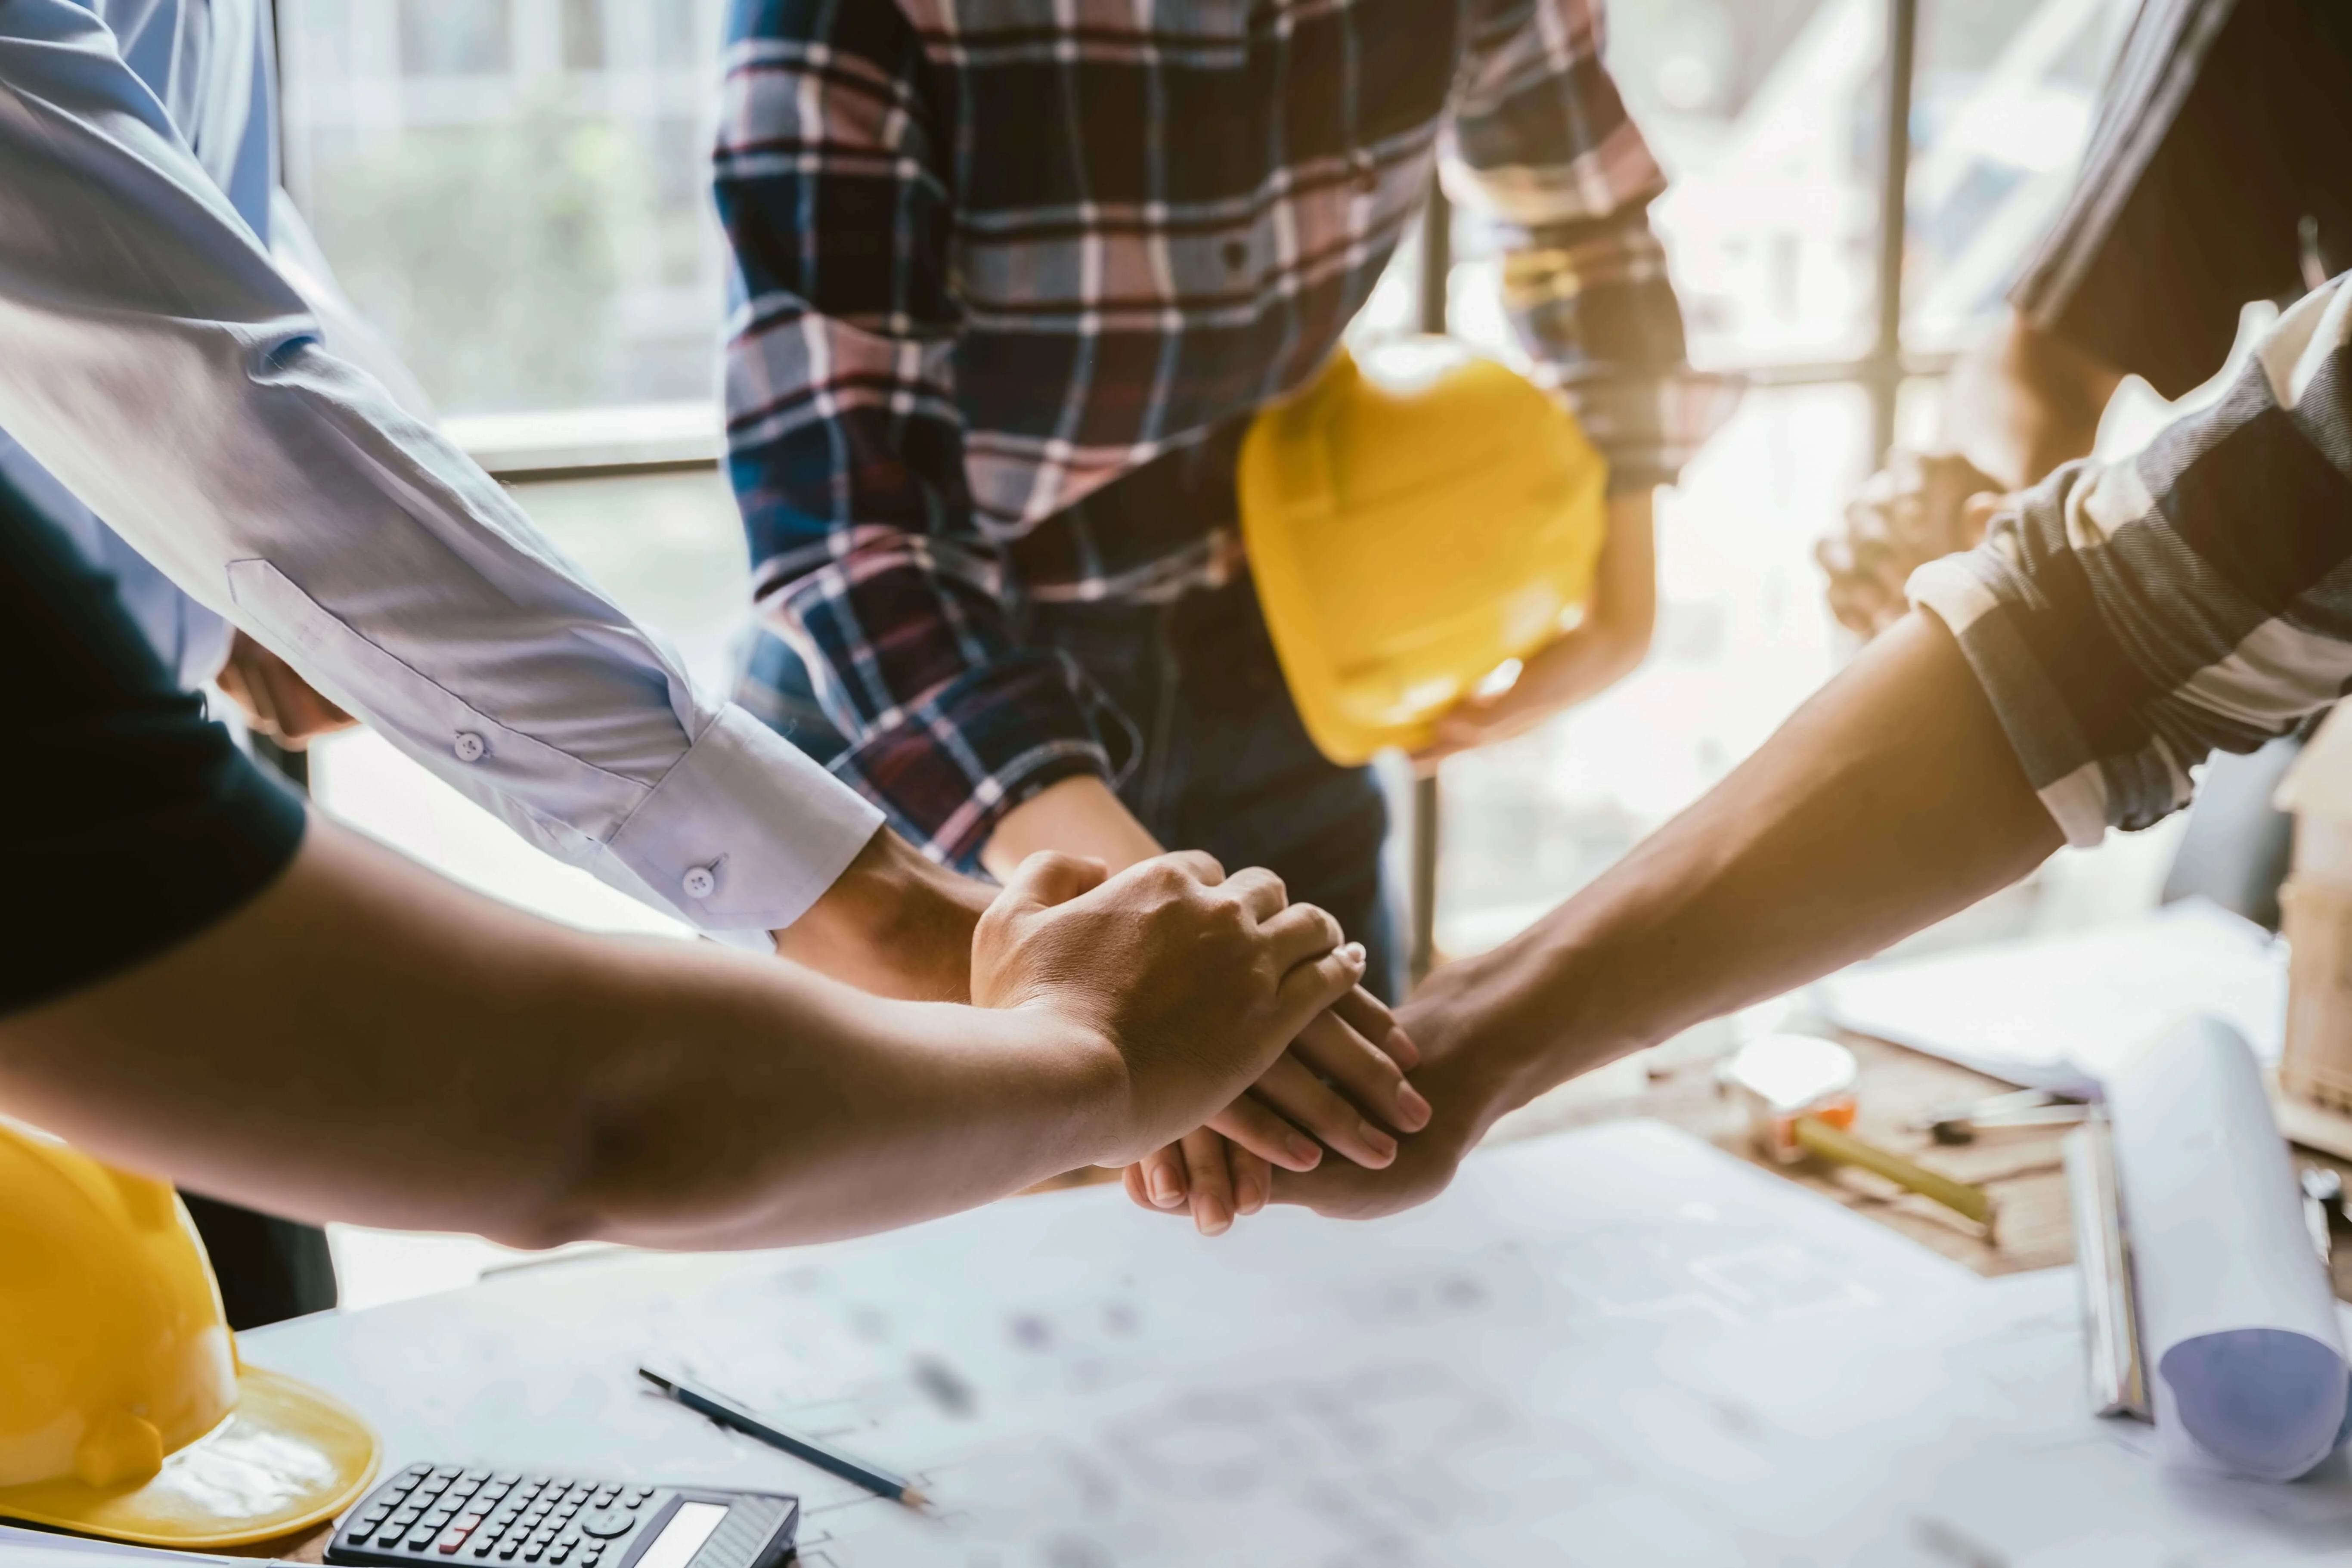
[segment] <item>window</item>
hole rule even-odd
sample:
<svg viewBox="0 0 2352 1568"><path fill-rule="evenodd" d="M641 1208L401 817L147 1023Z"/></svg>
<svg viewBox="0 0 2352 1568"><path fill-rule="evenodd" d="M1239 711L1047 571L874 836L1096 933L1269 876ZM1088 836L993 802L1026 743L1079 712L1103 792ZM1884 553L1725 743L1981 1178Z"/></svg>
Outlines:
<svg viewBox="0 0 2352 1568"><path fill-rule="evenodd" d="M1611 68L1674 184L1654 212L1684 302L1694 361L1754 378L1741 410L1659 507L1660 616L1650 659L1622 684L1530 736L1448 763L1441 795L1434 945L1454 954L1493 947L1562 900L1730 771L1832 673L1850 647L1827 616L1811 552L1875 459L1880 434L1898 426L1925 434L1936 385L1900 372L1931 368L1999 311L2008 282L2069 188L2104 69L2134 6L2125 0L1649 0L1612 10ZM1877 341L1877 283L1889 20L1906 8L1916 19L1906 217L1901 228L1902 341ZM1449 324L1456 333L1507 353L1491 246L1468 222L1454 224ZM1411 283L1386 297L1392 324L1410 315Z"/></svg>
<svg viewBox="0 0 2352 1568"><path fill-rule="evenodd" d="M719 0L283 0L280 14L287 180L352 299L401 352L446 416L711 401L724 253L703 184L717 70Z"/></svg>
<svg viewBox="0 0 2352 1568"><path fill-rule="evenodd" d="M511 70L511 13L502 5L477 4L475 0L399 0L399 58L402 77L413 80L441 78L505 75Z"/></svg>
<svg viewBox="0 0 2352 1568"><path fill-rule="evenodd" d="M2088 138L2099 89L2136 5L2109 0L1930 0L1922 12L1914 103L1914 153L1908 184L1909 237L1905 293L1906 344L1919 349L1949 349L1972 336L1976 327L1998 312L2013 271L2060 212Z"/></svg>
<svg viewBox="0 0 2352 1568"><path fill-rule="evenodd" d="M564 0L562 16L562 64L567 70L593 73L603 70L605 56L602 0Z"/></svg>
<svg viewBox="0 0 2352 1568"><path fill-rule="evenodd" d="M701 685L727 688L749 594L740 529L727 484L714 468L716 361L724 253L705 189L722 0L279 0L286 179L348 293L417 374L454 436L496 472L540 472L627 459L677 471L520 485L515 496L566 552L679 648ZM376 738L359 732L313 752L313 788L335 813L467 884L551 917L602 929L680 931L676 923L536 851Z"/></svg>

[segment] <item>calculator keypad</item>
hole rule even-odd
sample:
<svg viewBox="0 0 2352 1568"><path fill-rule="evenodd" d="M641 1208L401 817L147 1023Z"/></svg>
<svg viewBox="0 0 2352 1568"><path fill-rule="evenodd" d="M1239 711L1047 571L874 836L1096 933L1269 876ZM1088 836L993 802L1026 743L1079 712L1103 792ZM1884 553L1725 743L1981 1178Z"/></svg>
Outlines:
<svg viewBox="0 0 2352 1568"><path fill-rule="evenodd" d="M464 1564L547 1564L556 1568L600 1568L608 1547L640 1524L654 1489L536 1475L412 1465L380 1489L344 1531L349 1547L403 1552Z"/></svg>

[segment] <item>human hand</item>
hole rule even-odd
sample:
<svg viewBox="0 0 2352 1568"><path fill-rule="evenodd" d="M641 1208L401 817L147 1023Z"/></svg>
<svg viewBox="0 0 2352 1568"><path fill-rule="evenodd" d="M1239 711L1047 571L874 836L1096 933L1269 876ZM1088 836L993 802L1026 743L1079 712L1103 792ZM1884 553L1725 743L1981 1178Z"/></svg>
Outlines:
<svg viewBox="0 0 2352 1568"><path fill-rule="evenodd" d="M1253 868L1226 879L1214 858L1197 851L1149 859L1107 879L1102 863L1048 852L1029 857L978 923L971 947L972 1000L981 1006L1048 1011L1088 1032L1107 1047L1111 1110L1101 1163L1125 1163L1200 1125L1264 1074L1309 1022L1353 989L1364 971L1364 949L1342 942L1338 922L1314 905L1289 904L1278 878Z"/></svg>
<svg viewBox="0 0 2352 1568"><path fill-rule="evenodd" d="M1582 619L1527 657L1512 679L1462 699L1436 721L1430 741L1412 755L1417 772L1427 777L1446 759L1465 751L1517 737L1622 679L1638 667L1647 653L1655 623L1656 603L1653 494L1647 489L1610 498L1607 530Z"/></svg>
<svg viewBox="0 0 2352 1568"><path fill-rule="evenodd" d="M1236 1216L1257 1213L1271 1197L1274 1167L1304 1172L1320 1163L1324 1144L1368 1168L1384 1167L1397 1156L1396 1132L1412 1132L1429 1122L1432 1108L1403 1075L1418 1060L1418 1051L1386 1005L1359 986L1317 1017L1267 1072L1218 1115L1124 1172L1125 1190L1139 1206L1166 1212L1187 1206L1199 1232L1211 1237L1227 1230Z"/></svg>
<svg viewBox="0 0 2352 1568"><path fill-rule="evenodd" d="M1429 1123L1402 1142L1397 1158L1383 1168L1372 1169L1334 1161L1307 1172L1275 1171L1271 1202L1305 1205L1328 1217L1370 1218L1418 1205L1439 1194L1450 1183L1461 1159L1504 1113L1525 1102L1535 1086L1522 1082L1508 1054L1485 1026L1470 964L1452 964L1434 970L1403 1009L1401 1022L1421 1049L1413 1076L1434 1110Z"/></svg>
<svg viewBox="0 0 2352 1568"><path fill-rule="evenodd" d="M289 664L240 630L234 633L227 659L215 679L220 688L241 709L247 729L269 738L286 750L302 750L320 736L354 726L358 721L310 687Z"/></svg>
<svg viewBox="0 0 2352 1568"><path fill-rule="evenodd" d="M2003 487L1958 455L1920 453L1899 447L1890 451L1885 467L1871 477L1846 509L1843 530L1817 542L1814 556L1829 579L1826 597L1839 623L1865 637L1874 637L1908 611L1905 584L1915 567L1979 542L1990 509L1975 498L1998 494Z"/></svg>
<svg viewBox="0 0 2352 1568"><path fill-rule="evenodd" d="M1525 734L1578 702L1604 689L1637 667L1648 649L1648 630L1645 626L1636 639L1621 628L1587 623L1564 632L1527 658L1515 679L1497 690L1475 692L1459 700L1435 721L1431 740L1410 755L1417 774L1427 777L1452 756Z"/></svg>

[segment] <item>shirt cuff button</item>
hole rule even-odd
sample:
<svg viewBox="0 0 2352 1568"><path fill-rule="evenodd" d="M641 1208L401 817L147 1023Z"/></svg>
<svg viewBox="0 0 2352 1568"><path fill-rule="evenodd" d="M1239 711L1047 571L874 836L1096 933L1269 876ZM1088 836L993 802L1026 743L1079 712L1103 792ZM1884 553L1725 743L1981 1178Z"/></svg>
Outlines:
<svg viewBox="0 0 2352 1568"><path fill-rule="evenodd" d="M709 867L698 866L688 869L682 879L683 889L688 897L698 900L707 899L716 890L716 877Z"/></svg>
<svg viewBox="0 0 2352 1568"><path fill-rule="evenodd" d="M470 731L462 731L456 735L453 746L454 754L461 762L469 763L478 761L486 752L486 745L480 735Z"/></svg>

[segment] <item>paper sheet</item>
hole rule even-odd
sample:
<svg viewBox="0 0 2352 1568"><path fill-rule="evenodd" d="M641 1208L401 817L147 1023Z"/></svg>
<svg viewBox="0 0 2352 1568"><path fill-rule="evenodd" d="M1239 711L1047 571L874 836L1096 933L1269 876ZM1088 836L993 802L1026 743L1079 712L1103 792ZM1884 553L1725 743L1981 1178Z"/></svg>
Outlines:
<svg viewBox="0 0 2352 1568"><path fill-rule="evenodd" d="M2175 1463L2154 1430L2134 1420L2089 1417L2081 1400L2082 1331L2078 1278L2071 1268L1986 1281L1970 1335L1944 1353L1966 1415L1923 1460L1937 1467L1941 1494L1983 1500L1976 1509L1942 1514L1976 1554L1955 1549L1927 1560L1961 1568L2235 1568L2260 1564L2336 1563L2352 1558L2352 1468L2340 1452L2299 1483L2284 1485L2238 1479L2206 1466ZM2337 1306L2338 1327L2352 1323L2352 1308Z"/></svg>
<svg viewBox="0 0 2352 1568"><path fill-rule="evenodd" d="M1825 1015L1845 1027L1952 1060L2018 1085L2086 1098L2123 1055L2186 1016L2209 1015L2229 1021L2264 1062L2276 1062L2283 1046L2286 987L2286 949L2261 928L2201 900L2192 899L2137 919L2069 937L1993 943L1952 953L1863 964L1819 983L1813 994Z"/></svg>
<svg viewBox="0 0 2352 1568"><path fill-rule="evenodd" d="M2258 1068L2247 1045L2222 1023L2202 1018L2179 1025L2130 1054L2106 1077L2122 1209L2135 1271L2144 1352L2154 1372L2158 1425L2185 1432L2205 1453L2235 1473L2277 1481L2301 1476L2333 1450L2347 1416L2347 1360L2330 1283L2312 1244L2291 1159L2274 1123Z"/></svg>
<svg viewBox="0 0 2352 1568"><path fill-rule="evenodd" d="M2352 1478L2314 1478L2284 1502L2217 1476L2183 1493L2133 1443L2144 1434L2086 1415L2071 1273L2048 1310L2021 1329L1992 1286L1837 1205L1661 1126L1631 1122L1535 1141L1475 1157L1439 1201L1395 1219L1351 1226L1276 1210L1211 1243L1102 1189L1024 1199L894 1236L786 1253L717 1258L593 1257L504 1275L477 1289L244 1335L247 1357L332 1388L380 1425L391 1464L421 1459L798 1490L805 1500L805 1568L1118 1568L1523 1563L1869 1563L1904 1568L2094 1563L2263 1564L2352 1546ZM668 1366L917 1477L948 1517L927 1522L661 1401L632 1375L638 1362ZM2167 1546L2110 1558L2083 1548L2108 1539Z"/></svg>
<svg viewBox="0 0 2352 1568"><path fill-rule="evenodd" d="M165 1568L194 1563L222 1563L250 1564L254 1560L182 1552L171 1552L26 1529L0 1522L0 1559L14 1568L104 1568L109 1563L125 1568Z"/></svg>

